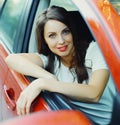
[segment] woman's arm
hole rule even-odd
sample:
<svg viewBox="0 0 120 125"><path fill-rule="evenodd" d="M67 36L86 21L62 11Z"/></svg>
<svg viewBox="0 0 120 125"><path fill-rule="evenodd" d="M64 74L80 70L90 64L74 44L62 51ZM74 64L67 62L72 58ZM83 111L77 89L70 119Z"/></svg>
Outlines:
<svg viewBox="0 0 120 125"><path fill-rule="evenodd" d="M43 67L43 63L40 57L41 56L39 56L36 54L28 53L30 54L24 53L20 54L11 54L7 57L5 61L6 61L6 62L11 68L20 73L26 75L31 76L37 78L41 78L39 77L46 78L52 78L56 77L52 74L48 72L41 67Z"/></svg>
<svg viewBox="0 0 120 125"><path fill-rule="evenodd" d="M21 94L17 102L17 111L19 115L23 115L24 114L29 113L30 108L31 104L33 101L38 95L42 90L48 90L48 91L60 93L70 97L77 100L85 102L98 102L100 98L101 97L105 87L106 87L107 82L109 77L109 73L108 70L104 69L100 69L102 70L97 70L93 72L88 84L87 85L85 84L67 83L62 82L58 81L55 79L51 79L51 80L43 78L39 78L32 82Z"/></svg>
<svg viewBox="0 0 120 125"><path fill-rule="evenodd" d="M50 81L46 79L43 80L43 83L42 89L44 90L48 90L48 91L61 93L68 96L81 101L88 102L98 102L101 97L103 92L105 88L109 78L109 74L108 70L104 69L100 69L102 70L97 70L93 72L91 76L88 84L81 84L69 83L65 83L58 81L53 80L55 79L51 79L51 81ZM42 82L40 82L41 83L42 85Z"/></svg>

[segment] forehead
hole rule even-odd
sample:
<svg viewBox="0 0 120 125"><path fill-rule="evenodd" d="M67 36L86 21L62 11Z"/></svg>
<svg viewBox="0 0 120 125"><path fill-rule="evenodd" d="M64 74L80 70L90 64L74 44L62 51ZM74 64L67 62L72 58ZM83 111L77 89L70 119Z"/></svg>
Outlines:
<svg viewBox="0 0 120 125"><path fill-rule="evenodd" d="M67 27L65 24L59 21L55 20L50 20L48 21L47 21L44 27L44 32L53 32L57 31L62 30Z"/></svg>

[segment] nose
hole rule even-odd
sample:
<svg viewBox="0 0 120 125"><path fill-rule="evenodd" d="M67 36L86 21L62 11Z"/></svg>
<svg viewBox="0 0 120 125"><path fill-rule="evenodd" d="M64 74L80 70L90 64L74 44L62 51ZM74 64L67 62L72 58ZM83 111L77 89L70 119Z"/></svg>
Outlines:
<svg viewBox="0 0 120 125"><path fill-rule="evenodd" d="M58 42L60 44L64 44L65 42L65 40L63 36L61 35L59 35Z"/></svg>

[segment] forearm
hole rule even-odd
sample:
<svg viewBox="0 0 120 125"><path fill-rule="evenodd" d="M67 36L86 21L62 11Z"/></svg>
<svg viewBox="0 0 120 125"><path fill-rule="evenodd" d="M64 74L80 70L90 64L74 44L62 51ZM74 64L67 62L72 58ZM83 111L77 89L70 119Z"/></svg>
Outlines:
<svg viewBox="0 0 120 125"><path fill-rule="evenodd" d="M66 84L68 83L58 83L57 86L54 82L52 86L49 85L45 87L49 90L48 91L60 93L65 95L69 97L80 101L87 102L96 102L98 101L98 97L95 95L99 95L96 93L98 93L93 86L82 84L78 84L70 83Z"/></svg>
<svg viewBox="0 0 120 125"><path fill-rule="evenodd" d="M6 59L6 63L14 70L22 74L30 76L37 78L41 78L39 77L46 78L50 78L54 77L54 75L48 72L38 65L31 61L28 61L30 60L26 58L21 56L9 55L14 57L7 57Z"/></svg>
<svg viewBox="0 0 120 125"><path fill-rule="evenodd" d="M42 90L47 90L51 92L55 92L60 93L69 97L80 101L89 102L96 102L98 101L98 97L95 95L98 95L97 87L96 89L94 86L81 84L73 83L66 83L58 81L56 81L53 79L49 80L45 79L42 81L43 80L38 80L38 85L41 90L42 87Z"/></svg>
<svg viewBox="0 0 120 125"><path fill-rule="evenodd" d="M46 90L53 92L57 92L68 96L81 101L90 102L98 102L100 99L102 95L107 84L109 78L109 74L108 70L104 69L100 69L102 70L97 70L93 72L89 80L88 84L72 83L68 83L57 81L56 81L53 79L52 79L49 81L46 79L43 80L43 89Z"/></svg>

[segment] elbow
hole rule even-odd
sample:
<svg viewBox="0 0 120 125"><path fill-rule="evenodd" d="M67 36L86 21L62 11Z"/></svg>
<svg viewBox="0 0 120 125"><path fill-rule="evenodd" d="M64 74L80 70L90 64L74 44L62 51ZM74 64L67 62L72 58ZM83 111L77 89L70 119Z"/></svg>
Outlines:
<svg viewBox="0 0 120 125"><path fill-rule="evenodd" d="M90 92L91 93L86 94L88 95L88 100L92 103L98 103L100 100L103 93L104 92L94 87L93 86Z"/></svg>
<svg viewBox="0 0 120 125"><path fill-rule="evenodd" d="M9 65L11 61L11 55L8 55L5 59L6 64Z"/></svg>
<svg viewBox="0 0 120 125"><path fill-rule="evenodd" d="M13 66L15 61L16 61L15 54L12 54L8 55L5 59L6 64L10 67L12 67Z"/></svg>
<svg viewBox="0 0 120 125"><path fill-rule="evenodd" d="M92 103L96 103L100 101L102 94L102 92L97 89L92 89L94 90L90 91L90 93L87 93L87 98L88 96L87 100Z"/></svg>
<svg viewBox="0 0 120 125"><path fill-rule="evenodd" d="M97 98L93 98L92 101L94 103L98 103L100 99L100 97L95 97Z"/></svg>
<svg viewBox="0 0 120 125"><path fill-rule="evenodd" d="M101 97L100 95L94 95L94 96L90 98L90 101L93 103L98 103L100 101Z"/></svg>
<svg viewBox="0 0 120 125"><path fill-rule="evenodd" d="M13 56L11 53L10 55L8 55L5 59L6 64L9 65L12 63L12 57L13 59L12 55Z"/></svg>

